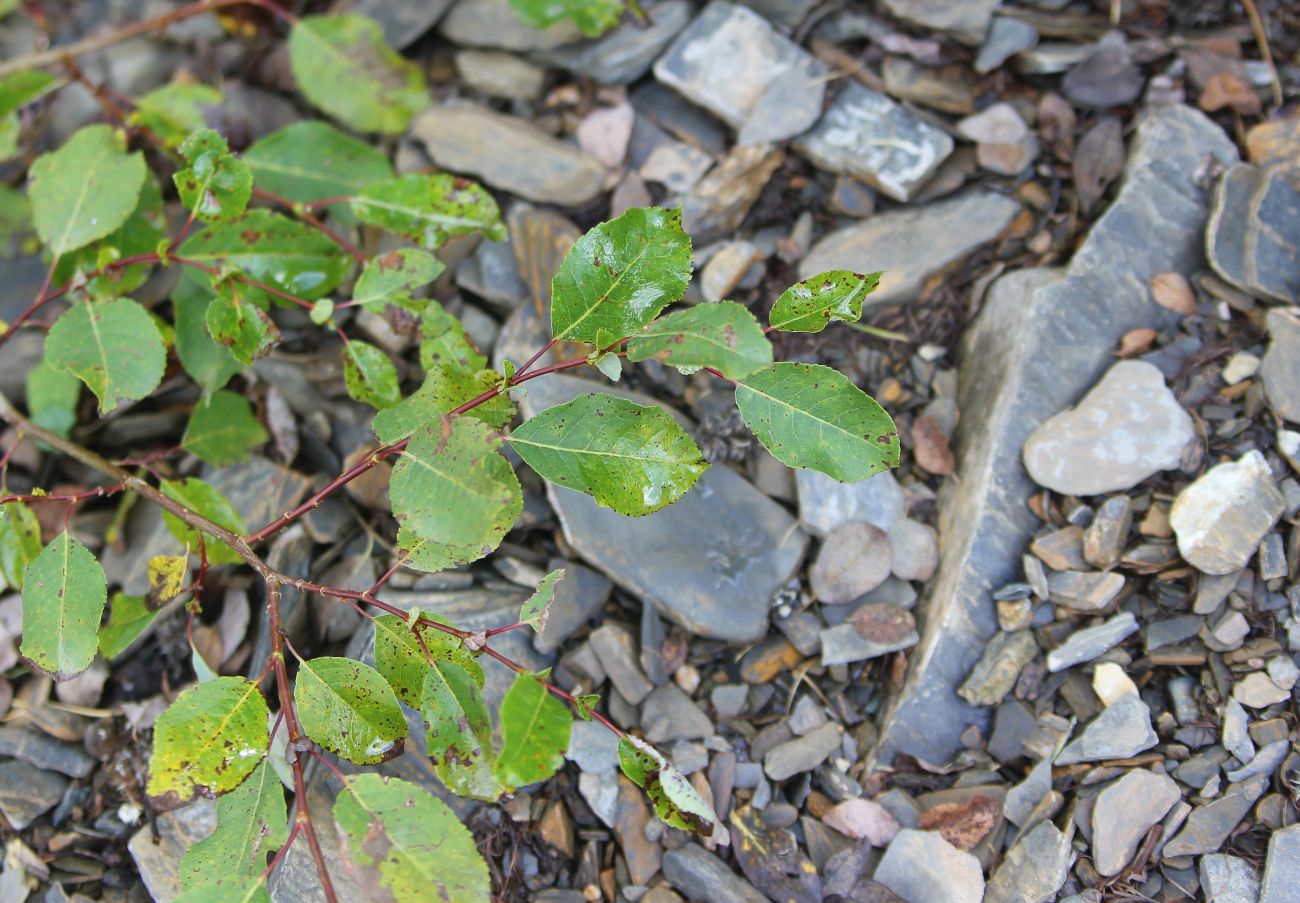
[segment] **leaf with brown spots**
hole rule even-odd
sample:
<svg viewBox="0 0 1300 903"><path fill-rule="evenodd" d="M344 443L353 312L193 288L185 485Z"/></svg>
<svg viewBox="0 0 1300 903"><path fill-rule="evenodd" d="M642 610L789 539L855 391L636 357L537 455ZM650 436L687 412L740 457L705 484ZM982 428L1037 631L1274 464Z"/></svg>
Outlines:
<svg viewBox="0 0 1300 903"><path fill-rule="evenodd" d="M714 368L729 378L737 379L773 361L772 348L757 320L746 308L734 302L727 301L699 305L672 313L653 322L629 339L627 346L628 361L655 359L682 369Z"/></svg>
<svg viewBox="0 0 1300 903"><path fill-rule="evenodd" d="M23 613L21 653L33 666L57 680L68 680L89 667L93 661L98 647L98 627L107 599L106 578L99 563L84 545L63 531L26 566L22 591Z"/></svg>

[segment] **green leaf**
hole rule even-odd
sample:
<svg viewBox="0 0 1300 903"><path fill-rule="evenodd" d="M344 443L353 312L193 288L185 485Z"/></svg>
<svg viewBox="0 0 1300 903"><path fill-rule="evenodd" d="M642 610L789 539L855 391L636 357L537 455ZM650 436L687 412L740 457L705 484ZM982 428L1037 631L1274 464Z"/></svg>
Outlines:
<svg viewBox="0 0 1300 903"><path fill-rule="evenodd" d="M64 438L68 438L77 421L77 407L81 390L81 383L75 376L51 368L44 360L28 370L26 381L26 397L29 416L34 423Z"/></svg>
<svg viewBox="0 0 1300 903"><path fill-rule="evenodd" d="M215 341L228 349L233 358L240 364L247 365L280 341L281 335L278 328L269 315L250 300L257 292L232 278L214 281L215 296L206 308L205 320L208 331Z"/></svg>
<svg viewBox="0 0 1300 903"><path fill-rule="evenodd" d="M548 692L542 682L530 674L518 674L502 702L499 718L503 736L503 745L497 757L495 769L499 779L508 789L514 789L547 779L564 765L564 753L568 749L572 718L566 706Z"/></svg>
<svg viewBox="0 0 1300 903"><path fill-rule="evenodd" d="M144 596L132 596L115 592L109 605L109 621L99 629L99 649L105 660L112 660L127 650L152 622L158 613L149 609Z"/></svg>
<svg viewBox="0 0 1300 903"><path fill-rule="evenodd" d="M182 481L168 480L161 481L159 487L164 495L218 525L237 534L243 534L247 529L242 517L220 491L204 481L191 476ZM197 551L199 544L198 533L170 512L164 509L163 516L164 524L178 541L193 551ZM236 551L207 534L203 534L207 539L205 546L208 561L214 564L235 564L243 561Z"/></svg>
<svg viewBox="0 0 1300 903"><path fill-rule="evenodd" d="M601 698L599 694L585 694L574 696L575 709L578 716L585 721L591 721L593 713Z"/></svg>
<svg viewBox="0 0 1300 903"><path fill-rule="evenodd" d="M244 152L243 158L253 171L256 186L296 202L305 203L354 195L370 184L392 179L394 174L388 158L367 143L344 133L328 123L313 120L296 122L260 139ZM329 207L330 215L350 224L355 219L346 203Z"/></svg>
<svg viewBox="0 0 1300 903"><path fill-rule="evenodd" d="M54 76L42 70L30 69L13 73L0 79L0 116L12 113L33 102L51 91L58 85L60 80Z"/></svg>
<svg viewBox="0 0 1300 903"><path fill-rule="evenodd" d="M243 365L234 357L229 348L213 339L207 325L206 312L214 296L210 282L196 270L186 268L172 297L175 325L177 354L186 372L207 392L213 392L225 385L231 377L243 370Z"/></svg>
<svg viewBox="0 0 1300 903"><path fill-rule="evenodd" d="M708 466L693 439L679 426L669 413L657 407L645 406L608 394L585 394L567 403L544 410L513 430L509 442L522 459L541 476L557 485L589 494L601 505L626 515L639 516L656 511L681 497Z"/></svg>
<svg viewBox="0 0 1300 903"><path fill-rule="evenodd" d="M398 548L407 555L407 566L432 572L477 560L496 548L522 512L522 490L507 459L498 451L502 438L480 421L467 417L457 417L426 425L415 431L392 473L389 490L394 516L399 523Z"/></svg>
<svg viewBox="0 0 1300 903"><path fill-rule="evenodd" d="M181 442L182 447L209 464L220 467L247 459L249 450L266 442L269 437L265 429L256 417L248 400L242 395L223 390L214 393L196 404Z"/></svg>
<svg viewBox="0 0 1300 903"><path fill-rule="evenodd" d="M450 237L481 232L493 240L505 240L506 232L497 203L483 187L466 179L446 173L430 175L412 174L365 187L351 202L352 211L360 221L412 239L430 250L439 247Z"/></svg>
<svg viewBox="0 0 1300 903"><path fill-rule="evenodd" d="M219 90L204 84L171 83L148 92L137 99L135 109L128 119L131 124L147 129L163 141L168 149L178 148L191 133L206 127L205 110L219 108L223 102L223 95Z"/></svg>
<svg viewBox="0 0 1300 903"><path fill-rule="evenodd" d="M156 722L147 791L154 798L166 797L169 804L182 804L200 794L214 796L232 790L241 784L261 763L269 743L268 709L257 683L237 677L218 677L183 691Z"/></svg>
<svg viewBox="0 0 1300 903"><path fill-rule="evenodd" d="M309 313L309 317L312 323L319 326L324 326L332 320L334 314L335 306L334 301L328 297L315 301Z"/></svg>
<svg viewBox="0 0 1300 903"><path fill-rule="evenodd" d="M539 634L544 630L549 617L549 610L554 599L556 584L565 577L565 569L556 569L545 575L536 587L534 592L521 608L519 621L531 625Z"/></svg>
<svg viewBox="0 0 1300 903"><path fill-rule="evenodd" d="M825 366L785 362L767 366L744 377L736 387L736 402L743 420L772 455L789 466L817 470L843 482L856 482L898 465L900 457L899 438L893 420L874 400L860 390L844 374Z"/></svg>
<svg viewBox="0 0 1300 903"><path fill-rule="evenodd" d="M76 303L57 320L46 338L44 359L52 368L74 375L87 385L98 399L100 415L107 414L125 401L135 401L148 396L161 381L165 367L166 352L162 338L153 321L141 305L129 298Z"/></svg>
<svg viewBox="0 0 1300 903"><path fill-rule="evenodd" d="M460 795L494 802L503 790L493 772L492 763L494 753L491 721L476 676L456 662L435 658L426 668L422 687L420 708L426 724L426 746L438 776L450 790Z"/></svg>
<svg viewBox="0 0 1300 903"><path fill-rule="evenodd" d="M180 146L180 152L190 165L178 170L173 177L182 204L204 223L234 218L243 213L250 199L253 183L252 172L246 163L231 153L225 139L213 129L200 129L188 137Z"/></svg>
<svg viewBox="0 0 1300 903"><path fill-rule="evenodd" d="M491 889L487 868L476 848L474 838L451 809L419 786L399 779L369 773L350 778L335 801L333 813L345 859L362 891L371 899L396 900L411 903L490 903Z"/></svg>
<svg viewBox="0 0 1300 903"><path fill-rule="evenodd" d="M510 0L511 4L525 23L539 29L548 27L566 18L572 21L587 37L597 37L617 24L625 9L624 0Z"/></svg>
<svg viewBox="0 0 1300 903"><path fill-rule="evenodd" d="M267 855L279 849L287 839L288 825L284 791L275 771L264 759L246 780L231 792L220 797L217 802L217 827L213 833L186 849L180 863L180 879L182 887L188 890L207 888L237 891L245 889L250 882L259 878L266 869Z"/></svg>
<svg viewBox="0 0 1300 903"><path fill-rule="evenodd" d="M463 669L478 687L484 686L485 677L482 667L458 637L433 627L422 625L415 630L405 621L394 615L380 615L375 620L375 635L374 652L376 669L385 678L401 700L414 708L420 707L423 699L424 679L430 666L430 659L449 662ZM435 615L425 615L432 620L449 623Z"/></svg>
<svg viewBox="0 0 1300 903"><path fill-rule="evenodd" d="M632 208L616 219L598 225L578 239L564 259L552 282L551 328L556 340L595 342L601 329L619 338L634 334L652 320L669 304L683 297L692 271L691 241L681 228L681 209Z"/></svg>
<svg viewBox="0 0 1300 903"><path fill-rule="evenodd" d="M350 261L332 240L317 230L268 210L258 208L248 211L239 217L214 224L184 242L179 256L221 269L228 264L245 271L252 278L285 292L307 300L323 297L337 288L349 269Z"/></svg>
<svg viewBox="0 0 1300 903"><path fill-rule="evenodd" d="M145 179L146 167L142 153L126 154L124 135L106 125L92 125L80 129L59 150L40 156L29 170L29 193L37 232L53 254L62 255L108 235L124 224L135 208Z"/></svg>
<svg viewBox="0 0 1300 903"><path fill-rule="evenodd" d="M155 251L165 234L166 222L161 187L156 176L151 171L146 177L135 208L124 224L102 239L61 257L55 270L55 282L70 283L79 274L88 274L102 268L105 263ZM143 285L154 268L151 263L134 264L89 278L85 290L92 298L105 298L125 295Z"/></svg>
<svg viewBox="0 0 1300 903"><path fill-rule="evenodd" d="M434 281L446 267L430 253L416 249L401 249L370 259L353 288L353 301L377 314L382 314L389 304L409 309L413 306L411 291Z"/></svg>
<svg viewBox="0 0 1300 903"><path fill-rule="evenodd" d="M785 331L814 333L819 332L833 320L855 322L861 317L864 300L878 286L882 273L878 272L864 275L842 270L827 272L803 281L787 289L776 301L769 315L769 322L774 329Z"/></svg>
<svg viewBox="0 0 1300 903"><path fill-rule="evenodd" d="M425 383L413 394L396 405L379 412L373 422L373 428L380 441L387 444L398 441L466 402L500 385L501 375L491 370L468 371L455 366L435 366L427 372ZM467 412L467 416L498 428L502 427L513 418L514 406L507 395L501 394Z"/></svg>
<svg viewBox="0 0 1300 903"><path fill-rule="evenodd" d="M323 657L301 662L295 682L294 696L302 728L313 741L355 764L377 764L400 754L408 731L407 723L392 689L379 672L365 664L345 658Z"/></svg>
<svg viewBox="0 0 1300 903"><path fill-rule="evenodd" d="M646 791L658 815L665 823L677 828L708 836L725 831L712 808L698 793L684 775L668 763L658 751L648 744L630 735L623 735L619 740L618 755L621 769L628 778Z"/></svg>
<svg viewBox="0 0 1300 903"><path fill-rule="evenodd" d="M473 345L459 320L447 311L437 301L429 300L423 312L420 327L421 342L419 352L421 367L427 371L439 366L452 366L471 371L477 371L486 367L487 359Z"/></svg>
<svg viewBox="0 0 1300 903"><path fill-rule="evenodd" d="M9 586L22 590L25 570L42 552L41 531L39 522L34 512L23 503L16 502L0 506L0 575Z"/></svg>
<svg viewBox="0 0 1300 903"><path fill-rule="evenodd" d="M382 409L393 407L401 401L401 396L396 368L386 353L373 345L357 340L349 340L343 347L344 378L348 393L354 400Z"/></svg>
<svg viewBox="0 0 1300 903"><path fill-rule="evenodd" d="M421 70L387 46L380 28L374 21L359 15L306 16L294 22L288 41L290 67L301 92L312 105L358 131L393 134L405 131L412 115L429 105L430 100Z"/></svg>
<svg viewBox="0 0 1300 903"><path fill-rule="evenodd" d="M21 653L36 668L57 680L68 680L88 668L93 661L97 650L99 624L107 599L105 574L98 561L82 544L64 532L50 542L38 556L27 565L22 582L23 619Z"/></svg>
<svg viewBox="0 0 1300 903"><path fill-rule="evenodd" d="M271 903L266 880L259 876L237 886L211 885L186 890L173 898L172 903Z"/></svg>
<svg viewBox="0 0 1300 903"><path fill-rule="evenodd" d="M627 349L629 361L653 359L678 367L697 368L710 366L729 378L737 379L773 361L772 348L757 320L746 308L734 302L703 304L675 312L651 323L628 341Z"/></svg>

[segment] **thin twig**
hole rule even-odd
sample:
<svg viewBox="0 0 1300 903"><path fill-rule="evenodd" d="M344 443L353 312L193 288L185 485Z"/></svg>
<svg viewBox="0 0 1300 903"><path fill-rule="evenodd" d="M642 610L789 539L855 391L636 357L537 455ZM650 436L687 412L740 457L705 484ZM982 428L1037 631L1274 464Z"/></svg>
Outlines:
<svg viewBox="0 0 1300 903"><path fill-rule="evenodd" d="M1264 23L1253 0L1242 0L1242 4L1246 11L1251 24L1252 31L1258 48L1270 74L1274 106L1281 106L1284 99L1283 89L1278 71L1273 58Z"/></svg>

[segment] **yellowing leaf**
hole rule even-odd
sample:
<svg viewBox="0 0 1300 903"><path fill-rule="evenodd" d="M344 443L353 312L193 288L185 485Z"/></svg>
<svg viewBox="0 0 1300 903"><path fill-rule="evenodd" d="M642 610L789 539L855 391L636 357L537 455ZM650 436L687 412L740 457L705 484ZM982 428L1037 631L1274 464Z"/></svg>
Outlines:
<svg viewBox="0 0 1300 903"><path fill-rule="evenodd" d="M284 792L275 770L264 760L239 787L217 799L217 828L212 834L185 850L180 865L181 885L188 890L208 889L230 893L242 891L265 871L267 856L280 848L287 838L288 828Z"/></svg>
<svg viewBox="0 0 1300 903"><path fill-rule="evenodd" d="M149 585L148 606L154 610L158 610L178 595L184 586L188 562L188 553L176 556L161 555L150 557L147 567Z"/></svg>

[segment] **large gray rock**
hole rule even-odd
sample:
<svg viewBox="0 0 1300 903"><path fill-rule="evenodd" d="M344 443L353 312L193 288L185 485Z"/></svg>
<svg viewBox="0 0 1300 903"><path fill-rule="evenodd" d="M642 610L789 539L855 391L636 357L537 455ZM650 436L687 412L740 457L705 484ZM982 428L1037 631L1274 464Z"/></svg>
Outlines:
<svg viewBox="0 0 1300 903"><path fill-rule="evenodd" d="M1003 195L977 189L935 203L888 212L830 233L815 244L800 265L800 279L807 279L829 270L884 271L878 287L866 300L868 306L911 301L929 277L997 237L1012 221L1020 209L1019 203Z"/></svg>
<svg viewBox="0 0 1300 903"><path fill-rule="evenodd" d="M1300 885L1300 825L1293 825L1273 833L1269 842L1267 858L1258 903L1293 903L1297 889Z"/></svg>
<svg viewBox="0 0 1300 903"><path fill-rule="evenodd" d="M1259 450L1252 450L1236 461L1230 461L1214 466L1181 492L1170 509L1169 522L1177 538L1179 550L1185 559L1204 574L1225 575L1240 570L1255 552L1258 545L1280 517L1285 507L1284 497L1274 484L1268 464Z"/></svg>
<svg viewBox="0 0 1300 903"><path fill-rule="evenodd" d="M883 0L883 6L893 15L912 24L924 28L950 32L958 39L970 44L979 44L985 37L994 9L999 5L997 0L962 0L958 3L951 0Z"/></svg>
<svg viewBox="0 0 1300 903"><path fill-rule="evenodd" d="M1134 857L1140 842L1152 826L1159 822L1181 797L1179 787L1170 777L1143 769L1134 769L1104 790L1096 799L1092 816L1092 848L1094 863L1102 876L1114 876Z"/></svg>
<svg viewBox="0 0 1300 903"><path fill-rule="evenodd" d="M692 6L684 0L667 0L645 7L650 23L628 22L620 25L598 38L538 54L537 58L549 65L556 66L604 84L629 84L644 75L667 44L685 27L691 16Z"/></svg>
<svg viewBox="0 0 1300 903"><path fill-rule="evenodd" d="M1229 785L1221 797L1194 809L1188 817L1182 830L1165 845L1162 855L1165 859L1216 852L1250 810L1254 803L1268 787L1269 779L1264 776L1258 776L1242 783Z"/></svg>
<svg viewBox="0 0 1300 903"><path fill-rule="evenodd" d="M941 900L950 903L980 903L985 891L984 879L979 860L970 854L953 846L937 832L903 829L891 842L874 875L874 880L884 885L908 903L930 903Z"/></svg>
<svg viewBox="0 0 1300 903"><path fill-rule="evenodd" d="M646 517L628 518L599 506L585 494L548 485L548 493L570 543L588 561L621 586L656 606L665 616L698 636L745 643L765 635L770 602L799 565L808 539L784 509L731 470L720 466L706 470L694 488L673 504ZM587 392L612 391L607 387L585 380L555 375L531 382L521 405L527 416ZM617 392L643 404L655 404L654 400L634 393Z"/></svg>
<svg viewBox="0 0 1300 903"><path fill-rule="evenodd" d="M699 900L708 903L767 903L767 898L738 876L716 855L692 842L681 848L670 851L664 855L662 866L664 875L672 885L693 900Z"/></svg>
<svg viewBox="0 0 1300 903"><path fill-rule="evenodd" d="M1069 837L1063 833L1050 821L1043 821L1029 831L1009 850L989 881L983 903L1044 903L1055 898L1057 892L1066 880L1073 857Z"/></svg>
<svg viewBox="0 0 1300 903"><path fill-rule="evenodd" d="M1227 281L1252 295L1283 303L1293 303L1300 298L1300 192L1287 182L1285 172L1242 164L1229 168L1215 190L1214 204L1205 235L1207 256L1214 270Z"/></svg>
<svg viewBox="0 0 1300 903"><path fill-rule="evenodd" d="M962 729L975 723L987 732L989 712L963 702L955 693L998 626L990 592L1020 578L1023 547L1038 523L1024 502L1036 490L1019 460L1025 441L1040 423L1079 397L1112 363L1111 351L1130 328L1167 324L1173 316L1149 301L1149 279L1164 271L1194 272L1203 263L1198 238L1206 217L1208 198L1195 181L1208 153L1227 163L1236 159L1236 149L1218 126L1199 112L1176 105L1151 111L1142 120L1132 144L1127 177L1117 197L1064 271L1029 270L1003 277L992 288L981 313L963 340L959 403L963 414L957 437L960 479L941 498L942 557L920 609L923 642L911 653L911 668L903 689L884 711L875 759L888 763L901 750L938 762L959 749Z"/></svg>
<svg viewBox="0 0 1300 903"><path fill-rule="evenodd" d="M477 176L490 185L536 202L575 206L589 202L602 191L606 170L600 162L580 150L541 131L523 120L477 106L444 104L432 106L412 122L412 133L423 143L431 158L440 166L453 171Z"/></svg>
<svg viewBox="0 0 1300 903"><path fill-rule="evenodd" d="M1268 311L1267 324L1270 341L1269 347L1262 360L1260 374L1269 403L1280 416L1294 423L1300 423L1300 318L1294 310L1276 309Z"/></svg>
<svg viewBox="0 0 1300 903"><path fill-rule="evenodd" d="M399 50L408 47L430 29L444 15L453 0L424 0L418 3L411 3L406 0L357 0L348 10L368 17L380 24L387 43Z"/></svg>

